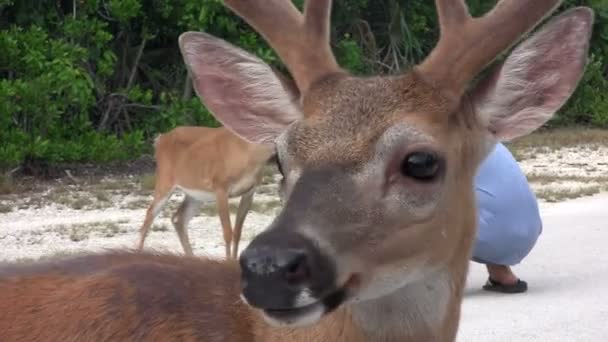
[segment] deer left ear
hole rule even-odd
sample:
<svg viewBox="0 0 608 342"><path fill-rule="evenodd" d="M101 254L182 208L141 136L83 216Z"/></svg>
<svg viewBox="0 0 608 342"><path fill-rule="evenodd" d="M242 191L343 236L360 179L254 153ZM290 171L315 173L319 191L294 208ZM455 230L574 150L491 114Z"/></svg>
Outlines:
<svg viewBox="0 0 608 342"><path fill-rule="evenodd" d="M193 87L203 103L224 126L248 142L271 144L291 124L303 117L299 103L299 90L293 81L274 69L254 55L223 40L202 32L185 32L179 38L179 46L185 63L192 76Z"/></svg>
<svg viewBox="0 0 608 342"><path fill-rule="evenodd" d="M473 90L472 95L476 113L481 121L496 139L506 141L529 134L544 124L559 110L572 94L583 74L585 68L594 18L593 10L585 7L578 7L569 10L551 20L540 30L517 47L499 67Z"/></svg>

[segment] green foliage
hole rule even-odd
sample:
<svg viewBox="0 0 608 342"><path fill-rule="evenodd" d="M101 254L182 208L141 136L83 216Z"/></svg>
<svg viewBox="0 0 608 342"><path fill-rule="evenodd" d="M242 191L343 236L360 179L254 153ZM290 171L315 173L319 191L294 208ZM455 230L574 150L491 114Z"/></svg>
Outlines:
<svg viewBox="0 0 608 342"><path fill-rule="evenodd" d="M581 81L579 86L568 103L561 110L551 124L559 126L580 124L593 126L608 127L608 91L608 81L604 75L605 67L601 59L592 53L586 72Z"/></svg>
<svg viewBox="0 0 608 342"><path fill-rule="evenodd" d="M142 5L141 1L137 0L110 0L108 3L108 11L111 16L117 20L122 24L128 23L128 21L137 17L140 13Z"/></svg>
<svg viewBox="0 0 608 342"><path fill-rule="evenodd" d="M151 137L180 125L219 126L194 93L177 46L177 38L182 32L190 30L209 32L251 52L281 70L286 69L268 44L242 20L233 15L220 0L94 0L80 1L0 0L0 158L0 168L11 167L30 159L57 162L127 160L150 150ZM434 1L380 0L334 0L331 38L336 57L341 65L357 74L395 73L418 62L432 49L438 37ZM585 124L608 128L608 0L566 0L558 11L581 5L593 7L596 14L590 61L583 79L575 94L550 124L555 125ZM496 1L468 0L472 15L481 15L494 5ZM295 0L296 6L302 8L303 0Z"/></svg>
<svg viewBox="0 0 608 342"><path fill-rule="evenodd" d="M590 47L590 54L585 73L575 92L566 104L549 123L550 126L582 125L595 127L608 128L608 2L604 0L568 0L560 7L559 12L575 6L589 6L595 10L595 25Z"/></svg>
<svg viewBox="0 0 608 342"><path fill-rule="evenodd" d="M363 74L367 72L369 68L368 67L363 59L363 50L355 40L351 38L349 34L345 34L337 43L334 52L339 64L346 69L358 74Z"/></svg>
<svg viewBox="0 0 608 342"><path fill-rule="evenodd" d="M21 132L16 132L10 135L0 148L0 159L5 167L14 167L26 159L47 161L53 163L81 161L108 162L114 160L128 160L137 156L145 149L142 131L135 131L124 134L120 139L114 134L103 134L93 131L89 131L82 134L68 138L50 140L41 138L40 136L32 137Z"/></svg>

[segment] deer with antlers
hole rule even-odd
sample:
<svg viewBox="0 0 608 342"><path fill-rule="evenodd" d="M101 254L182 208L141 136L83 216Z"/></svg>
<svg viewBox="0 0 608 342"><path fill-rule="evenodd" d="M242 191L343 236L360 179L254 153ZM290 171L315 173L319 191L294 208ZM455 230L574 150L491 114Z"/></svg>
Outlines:
<svg viewBox="0 0 608 342"><path fill-rule="evenodd" d="M181 205L171 219L180 241L186 255L193 256L187 229L188 224L204 201L215 200L224 238L226 257L237 257L242 228L247 214L250 209L256 187L261 180L264 166L270 162L275 154L274 150L270 145L247 142L226 128L190 127L186 126L176 128L157 137L154 144L157 167L153 200L147 210L144 222L140 230L139 251L143 250L144 243L154 219L164 207L175 190L179 189L185 193L185 197ZM229 206L229 198L241 197L237 211L234 230L231 225Z"/></svg>
<svg viewBox="0 0 608 342"><path fill-rule="evenodd" d="M224 125L248 141L275 145L284 178L282 184L283 208L268 228L253 239L236 262L117 252L32 265L5 267L0 285L0 340L39 340L286 341L455 341L460 318L460 307L477 222L473 181L478 165L495 143L528 134L546 122L572 94L584 70L594 16L590 8L573 8L552 19L515 48L483 81L471 82L477 74L558 6L559 0L504 0L482 17L472 18L463 0L436 0L441 33L438 45L425 60L410 70L394 76L357 77L340 68L331 51L329 40L331 0L307 0L302 15L289 0L225 0L225 4L262 34L289 68L300 95L294 96L265 63L253 55L208 34L187 32L178 39L198 95Z"/></svg>

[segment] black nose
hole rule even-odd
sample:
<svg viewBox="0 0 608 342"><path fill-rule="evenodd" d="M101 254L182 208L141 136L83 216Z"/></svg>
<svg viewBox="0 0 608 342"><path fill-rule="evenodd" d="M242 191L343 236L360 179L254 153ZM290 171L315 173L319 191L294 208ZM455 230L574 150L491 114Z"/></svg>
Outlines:
<svg viewBox="0 0 608 342"><path fill-rule="evenodd" d="M270 232L263 233L256 237L242 253L240 257L240 262L242 274L242 291L249 304L264 309L287 309L298 305L297 298L305 291L306 295L319 298L328 290L332 289L334 269L329 261L310 240L294 233Z"/></svg>
<svg viewBox="0 0 608 342"><path fill-rule="evenodd" d="M262 247L248 249L242 253L241 260L242 271L247 278L256 277L262 277L285 283L294 286L304 284L310 276L310 269L306 251L302 249L282 249L262 246Z"/></svg>

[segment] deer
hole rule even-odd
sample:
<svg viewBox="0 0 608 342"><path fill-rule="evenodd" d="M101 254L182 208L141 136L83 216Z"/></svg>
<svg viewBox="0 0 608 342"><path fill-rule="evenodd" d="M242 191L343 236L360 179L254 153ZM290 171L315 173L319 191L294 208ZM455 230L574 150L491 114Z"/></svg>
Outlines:
<svg viewBox="0 0 608 342"><path fill-rule="evenodd" d="M203 202L215 201L222 228L226 257L237 258L243 224L252 204L254 193L262 178L264 167L273 161L274 149L267 144L250 143L223 127L214 128L210 127L180 126L156 137L154 141L155 156L157 167L153 199L147 210L144 222L140 229L140 237L137 250L142 252L147 235L155 218L166 205L172 194L179 189L186 195L180 206L172 216L171 220L186 255L193 256L187 228L189 222L196 214ZM229 206L229 198L241 197L236 214L234 230L231 225Z"/></svg>
<svg viewBox="0 0 608 342"><path fill-rule="evenodd" d="M179 47L198 96L224 126L250 142L274 145L282 175L280 195L284 203L269 225L249 242L237 259L218 259L149 253L136 254L123 250L0 268L0 339L38 341L130 340L145 341L259 341L329 342L454 341L458 331L463 294L477 221L473 182L477 167L497 141L508 141L529 134L544 124L573 94L585 69L595 13L588 7L574 7L548 19L561 3L557 0L502 0L484 16L472 17L464 0L435 0L440 32L436 47L419 63L396 74L358 76L338 66L330 44L332 0L307 0L301 12L290 0L224 0L224 4L261 34L284 62L299 94L290 93L274 71L257 56L205 32L184 32L179 37Z"/></svg>

